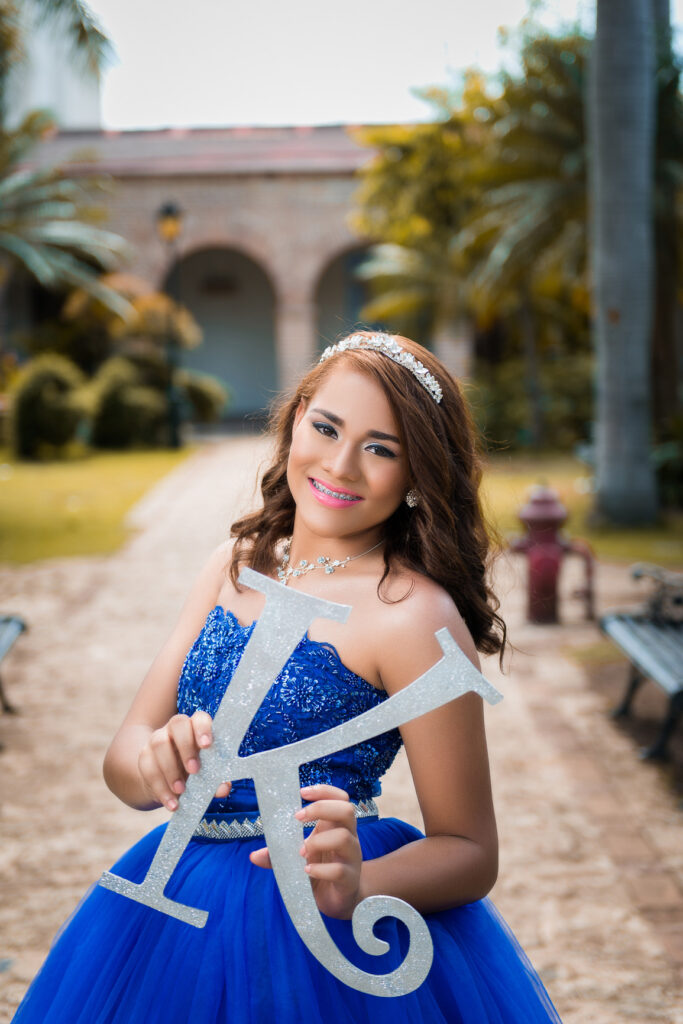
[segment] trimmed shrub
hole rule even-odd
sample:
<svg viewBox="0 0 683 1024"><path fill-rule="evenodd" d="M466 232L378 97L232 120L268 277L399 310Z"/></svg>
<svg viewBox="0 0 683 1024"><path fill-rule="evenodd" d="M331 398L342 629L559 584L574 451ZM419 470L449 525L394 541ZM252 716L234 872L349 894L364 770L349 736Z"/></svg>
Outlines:
<svg viewBox="0 0 683 1024"><path fill-rule="evenodd" d="M85 382L84 376L73 362L58 354L44 354L31 360L22 368L13 385L10 396L9 436L11 446L19 458L34 459L50 454L58 454L63 447L75 439L80 426L87 416L87 406L80 390Z"/></svg>
<svg viewBox="0 0 683 1024"><path fill-rule="evenodd" d="M214 422L218 421L229 399L228 391L220 381L214 376L187 370L180 370L176 377L177 384L182 390L195 418L198 422Z"/></svg>
<svg viewBox="0 0 683 1024"><path fill-rule="evenodd" d="M97 396L92 429L92 443L97 447L119 449L134 447L155 447L164 445L167 417L167 406L164 393L140 383L140 374L130 361L122 357L113 357L104 363L93 380L93 385Z"/></svg>

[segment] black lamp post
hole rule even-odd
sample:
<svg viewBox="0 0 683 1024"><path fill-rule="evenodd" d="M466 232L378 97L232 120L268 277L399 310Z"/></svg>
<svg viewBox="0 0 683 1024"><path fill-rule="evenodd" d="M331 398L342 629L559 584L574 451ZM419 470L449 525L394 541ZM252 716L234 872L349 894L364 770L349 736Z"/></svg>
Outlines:
<svg viewBox="0 0 683 1024"><path fill-rule="evenodd" d="M167 328L167 342L166 346L168 373L167 394L169 446L175 449L181 447L180 427L181 419L180 394L176 384L176 373L179 366L179 346L172 322L172 308L169 304ZM157 213L157 230L160 238L169 248L169 268L173 268L176 257L176 243L182 227L183 210L173 202L167 202L161 206ZM168 298L173 300L169 278L167 289Z"/></svg>

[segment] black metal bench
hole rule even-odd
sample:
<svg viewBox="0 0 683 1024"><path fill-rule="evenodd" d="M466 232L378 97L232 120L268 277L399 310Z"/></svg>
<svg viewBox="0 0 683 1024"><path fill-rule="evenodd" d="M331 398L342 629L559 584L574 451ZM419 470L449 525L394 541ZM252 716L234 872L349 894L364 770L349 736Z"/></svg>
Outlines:
<svg viewBox="0 0 683 1024"><path fill-rule="evenodd" d="M25 621L18 616L12 615L0 615L0 663L12 647L20 634L27 628ZM3 712L10 713L16 713L16 708L11 704L7 698L0 677L0 704Z"/></svg>
<svg viewBox="0 0 683 1024"><path fill-rule="evenodd" d="M683 574L674 573L652 565L635 565L631 571L634 578L648 577L655 580L656 586L647 604L638 612L610 612L600 619L600 628L623 652L631 662L631 670L623 700L613 712L614 718L628 715L635 692L643 681L648 678L658 684L669 696L668 712L655 742L643 751L641 756L646 759L666 759L668 741L683 710Z"/></svg>

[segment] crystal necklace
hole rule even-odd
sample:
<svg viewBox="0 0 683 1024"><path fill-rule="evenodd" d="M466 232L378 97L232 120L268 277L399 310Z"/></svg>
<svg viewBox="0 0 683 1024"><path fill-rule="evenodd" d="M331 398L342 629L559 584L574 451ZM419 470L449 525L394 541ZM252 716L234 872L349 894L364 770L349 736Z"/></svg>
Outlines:
<svg viewBox="0 0 683 1024"><path fill-rule="evenodd" d="M380 546L384 541L380 541L365 551L353 556L348 556L343 559L332 559L328 556L318 556L316 560L311 562L305 559L301 559L298 566L294 569L290 564L291 537L285 541L283 557L277 571L278 580L286 586L290 578L304 575L316 569L323 568L326 574L333 574L336 569L345 567L351 561L370 553Z"/></svg>

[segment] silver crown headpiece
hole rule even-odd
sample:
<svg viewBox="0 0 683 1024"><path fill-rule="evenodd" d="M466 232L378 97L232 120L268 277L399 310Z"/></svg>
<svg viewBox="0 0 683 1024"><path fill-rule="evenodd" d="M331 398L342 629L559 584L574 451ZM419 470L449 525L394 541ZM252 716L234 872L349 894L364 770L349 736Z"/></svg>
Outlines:
<svg viewBox="0 0 683 1024"><path fill-rule="evenodd" d="M360 334L353 334L334 345L326 348L321 355L319 363L338 353L353 350L371 350L380 352L410 371L418 381L428 392L437 404L442 401L442 389L438 381L416 357L404 349L398 344L393 336L383 333L374 333L370 335Z"/></svg>

